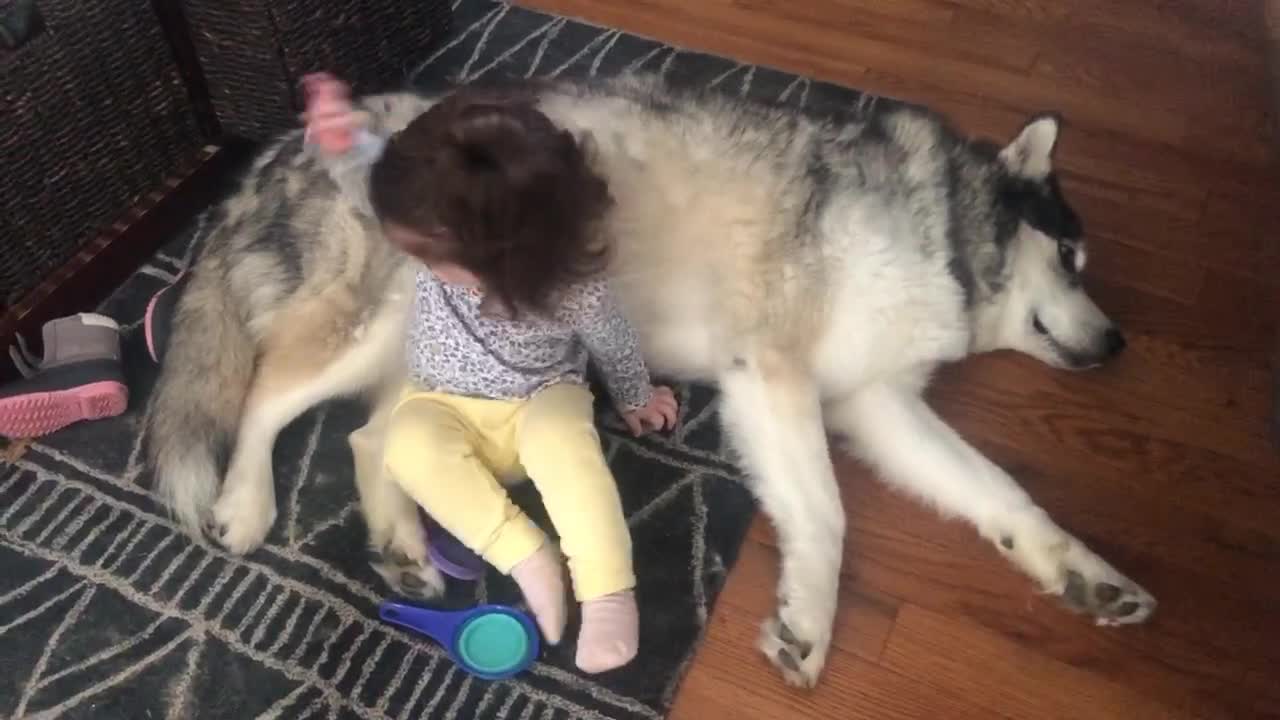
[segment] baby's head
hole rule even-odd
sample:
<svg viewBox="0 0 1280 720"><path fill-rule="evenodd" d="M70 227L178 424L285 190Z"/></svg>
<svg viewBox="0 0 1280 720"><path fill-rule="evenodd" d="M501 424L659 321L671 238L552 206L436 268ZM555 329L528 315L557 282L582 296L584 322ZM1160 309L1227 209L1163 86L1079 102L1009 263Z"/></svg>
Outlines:
<svg viewBox="0 0 1280 720"><path fill-rule="evenodd" d="M489 307L510 313L548 309L557 289L603 269L605 245L598 236L598 222L612 203L606 183L589 166L583 150L572 134L553 125L527 94L463 89L444 99L391 138L371 173L371 201L390 241L425 263L443 280L481 287Z"/></svg>

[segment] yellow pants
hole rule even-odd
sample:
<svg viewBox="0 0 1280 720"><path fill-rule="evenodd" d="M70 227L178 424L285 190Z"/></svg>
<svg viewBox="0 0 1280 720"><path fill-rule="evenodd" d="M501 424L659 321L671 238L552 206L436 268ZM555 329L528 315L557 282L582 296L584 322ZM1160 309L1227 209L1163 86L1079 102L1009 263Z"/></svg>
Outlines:
<svg viewBox="0 0 1280 720"><path fill-rule="evenodd" d="M604 458L594 423L591 393L583 386L564 384L551 386L522 401L493 400L406 389L391 412L384 449L384 465L396 483L442 526L504 574L546 542L545 534L512 502L500 481L529 477L538 489L568 560L576 598L583 601L635 587L630 537L615 482Z"/></svg>

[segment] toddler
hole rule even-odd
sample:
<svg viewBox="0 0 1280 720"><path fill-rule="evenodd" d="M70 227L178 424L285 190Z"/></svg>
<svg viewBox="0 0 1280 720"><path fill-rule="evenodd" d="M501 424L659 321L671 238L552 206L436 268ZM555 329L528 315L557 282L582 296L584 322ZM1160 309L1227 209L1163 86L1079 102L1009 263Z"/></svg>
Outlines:
<svg viewBox="0 0 1280 720"><path fill-rule="evenodd" d="M388 139L363 129L342 83L326 75L308 77L307 141L318 148L336 181L374 214L389 241L420 261L407 352L411 380L391 413L384 452L385 467L395 482L451 534L517 582L546 639L555 645L563 633L566 611L560 559L541 530L511 502L500 480L527 475L537 487L559 535L583 618L575 662L584 672L602 672L628 663L638 650L638 622L629 534L614 480L602 454L585 377L588 361L595 360L613 400L634 434L674 427L678 407L671 389L653 386L637 347L637 334L620 313L603 277L606 244L598 237L599 222L611 202L606 183L591 170L575 137L554 125L528 98L463 89L443 100Z"/></svg>

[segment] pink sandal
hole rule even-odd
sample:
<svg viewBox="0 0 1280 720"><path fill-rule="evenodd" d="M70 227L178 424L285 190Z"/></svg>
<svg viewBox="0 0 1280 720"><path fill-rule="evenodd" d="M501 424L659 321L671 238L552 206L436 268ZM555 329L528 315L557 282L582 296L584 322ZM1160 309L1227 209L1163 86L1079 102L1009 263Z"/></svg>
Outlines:
<svg viewBox="0 0 1280 720"><path fill-rule="evenodd" d="M169 336L176 305L186 281L186 276L184 272L178 276L174 283L158 291L149 301L145 312L143 324L144 337L148 353L154 362L159 363Z"/></svg>

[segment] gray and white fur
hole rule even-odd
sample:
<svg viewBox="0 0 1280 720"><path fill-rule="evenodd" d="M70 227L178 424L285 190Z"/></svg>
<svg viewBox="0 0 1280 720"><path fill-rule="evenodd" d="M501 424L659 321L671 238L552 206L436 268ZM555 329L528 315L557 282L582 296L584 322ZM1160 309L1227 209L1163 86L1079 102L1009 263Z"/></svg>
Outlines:
<svg viewBox="0 0 1280 720"><path fill-rule="evenodd" d="M583 137L618 202L607 223L616 248L610 273L655 374L719 385L724 426L761 505L776 527L781 558L777 611L761 628L760 648L790 683L810 687L818 680L830 646L846 519L828 453L828 432L848 439L850 448L884 479L948 515L965 520L1045 590L1105 625L1143 622L1157 606L1152 596L1055 523L1008 474L973 448L932 411L921 395L935 368L974 353L1013 348L1061 369L1100 365L1123 349L1123 337L1080 286L1086 258L1079 221L1061 196L1051 163L1060 123L1052 116L1035 117L1004 147L965 138L928 111L889 102L806 116L705 91L677 91L650 77L631 76L609 81L539 83L539 105L554 121ZM181 297L150 420L151 453L163 497L193 533L207 527L231 552L247 553L262 543L276 516L270 452L279 431L302 412L334 396L365 394L375 405L371 422L350 437L375 566L399 590L430 594L441 588L411 502L381 475L378 451L390 389L401 383L411 265L380 238L375 225L336 187L294 131L263 153L236 194L223 205ZM361 100L372 122L394 131L431 105L432 97L392 93ZM229 448L225 474L218 459Z"/></svg>

